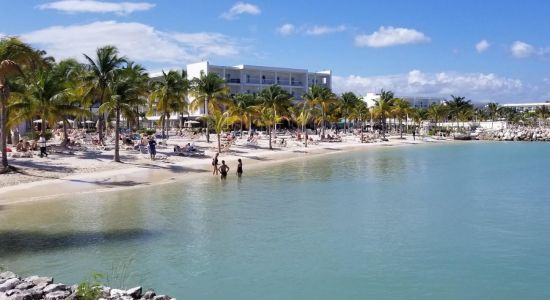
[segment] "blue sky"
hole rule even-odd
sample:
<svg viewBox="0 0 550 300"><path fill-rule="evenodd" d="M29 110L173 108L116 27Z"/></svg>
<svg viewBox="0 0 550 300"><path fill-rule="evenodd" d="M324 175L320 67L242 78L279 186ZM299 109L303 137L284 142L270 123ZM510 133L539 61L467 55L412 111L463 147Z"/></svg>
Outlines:
<svg viewBox="0 0 550 300"><path fill-rule="evenodd" d="M285 0L273 1L154 1L12 1L2 0L3 16L0 20L0 35L15 35L59 58L72 57L82 59L81 53L92 53L99 45L114 44L126 55L156 72L162 69L181 68L187 63L207 59L216 64L250 64L302 68L313 70L332 69L334 76L334 91L341 92L350 90L361 94L383 88L390 89L403 96L436 96L463 95L475 101L520 102L550 100L550 17L550 1L437 1L433 0L413 1L289 1Z"/></svg>

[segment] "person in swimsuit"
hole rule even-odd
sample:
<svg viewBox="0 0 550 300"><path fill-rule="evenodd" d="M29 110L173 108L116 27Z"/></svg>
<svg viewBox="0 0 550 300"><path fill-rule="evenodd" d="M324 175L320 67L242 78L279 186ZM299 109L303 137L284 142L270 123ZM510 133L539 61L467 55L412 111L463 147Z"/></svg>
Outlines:
<svg viewBox="0 0 550 300"><path fill-rule="evenodd" d="M241 177L243 172L242 165L242 160L240 159L238 159L237 174L238 177Z"/></svg>
<svg viewBox="0 0 550 300"><path fill-rule="evenodd" d="M226 165L224 160L222 160L222 164L219 169L221 175L221 179L226 179L228 172L230 168Z"/></svg>
<svg viewBox="0 0 550 300"><path fill-rule="evenodd" d="M218 159L219 153L216 153L212 160L213 171L213 175L218 175Z"/></svg>
<svg viewBox="0 0 550 300"><path fill-rule="evenodd" d="M149 151L151 160L155 160L156 152L156 144L157 144L154 138L155 137L151 137L148 142Z"/></svg>

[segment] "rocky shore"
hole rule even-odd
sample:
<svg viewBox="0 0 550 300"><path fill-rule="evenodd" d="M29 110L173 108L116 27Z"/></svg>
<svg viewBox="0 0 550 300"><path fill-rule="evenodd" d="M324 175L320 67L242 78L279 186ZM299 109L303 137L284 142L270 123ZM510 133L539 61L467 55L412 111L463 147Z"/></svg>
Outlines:
<svg viewBox="0 0 550 300"><path fill-rule="evenodd" d="M33 276L22 278L11 272L2 272L0 275L0 300L37 300L41 299L50 300L76 300L80 299L85 300L91 300L94 298L109 300L166 300L176 299L166 295L158 295L153 291L143 291L142 287L136 287L126 290L115 289L103 286L97 286L97 297L88 295L84 297L85 292L83 287L79 291L79 286L75 285L67 285L59 283L54 283L53 277L45 277ZM89 292L90 288L88 285L87 289Z"/></svg>
<svg viewBox="0 0 550 300"><path fill-rule="evenodd" d="M480 140L510 141L550 141L550 128L546 127L516 127L514 128L510 128L498 130L484 130L477 133L477 139Z"/></svg>

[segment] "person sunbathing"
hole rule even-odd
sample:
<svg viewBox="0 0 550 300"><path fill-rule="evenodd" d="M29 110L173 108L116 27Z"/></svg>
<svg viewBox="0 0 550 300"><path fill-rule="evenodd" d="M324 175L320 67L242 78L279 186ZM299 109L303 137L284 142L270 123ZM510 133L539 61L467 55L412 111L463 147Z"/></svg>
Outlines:
<svg viewBox="0 0 550 300"><path fill-rule="evenodd" d="M27 150L24 150L24 145L23 140L19 140L19 141L16 145L16 151L20 152L24 152Z"/></svg>

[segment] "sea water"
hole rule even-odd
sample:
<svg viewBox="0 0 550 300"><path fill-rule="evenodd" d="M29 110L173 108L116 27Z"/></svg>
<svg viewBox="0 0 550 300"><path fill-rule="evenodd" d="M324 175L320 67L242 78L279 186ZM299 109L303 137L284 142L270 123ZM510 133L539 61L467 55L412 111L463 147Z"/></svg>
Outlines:
<svg viewBox="0 0 550 300"><path fill-rule="evenodd" d="M239 180L234 174L237 162L230 162L232 169L227 180L201 175L183 182L108 193L73 195L52 201L42 201L0 208L0 265L19 274L53 276L59 281L70 284L85 280L92 271L106 274L109 285L128 288L139 285L182 299L550 299L550 143L462 143L450 145L421 145L402 147L383 147L290 161L282 164L264 164L259 169L248 170L244 159L245 175Z"/></svg>

